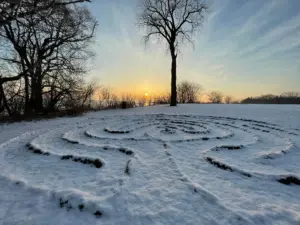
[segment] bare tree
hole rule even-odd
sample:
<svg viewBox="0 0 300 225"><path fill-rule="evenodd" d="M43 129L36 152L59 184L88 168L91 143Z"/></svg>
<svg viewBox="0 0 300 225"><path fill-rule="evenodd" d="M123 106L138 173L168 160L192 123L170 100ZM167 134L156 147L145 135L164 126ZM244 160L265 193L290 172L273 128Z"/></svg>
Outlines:
<svg viewBox="0 0 300 225"><path fill-rule="evenodd" d="M87 109L91 108L92 100L94 94L96 89L95 85L93 83L89 83L85 85L80 85L77 90L73 90L73 91L72 95L68 95L68 98L66 98L63 100L67 103L63 104L68 108L66 109Z"/></svg>
<svg viewBox="0 0 300 225"><path fill-rule="evenodd" d="M115 93L113 91L110 97L109 104L109 108L118 108L119 106L120 99L118 95Z"/></svg>
<svg viewBox="0 0 300 225"><path fill-rule="evenodd" d="M100 109L101 108L103 107L103 103L102 94L101 92L103 87L102 85L96 85L95 90L95 98L97 101L97 105L96 107Z"/></svg>
<svg viewBox="0 0 300 225"><path fill-rule="evenodd" d="M186 41L193 43L192 37L202 24L204 19L204 14L208 8L206 4L201 0L139 0L140 13L138 16L138 24L142 27L146 27L146 34L144 38L146 44L152 36L166 41L169 49L172 61L171 68L171 106L177 106L177 101L176 80L177 56L179 51L180 43Z"/></svg>
<svg viewBox="0 0 300 225"><path fill-rule="evenodd" d="M280 95L281 97L290 98L299 98L300 96L300 92L285 92Z"/></svg>
<svg viewBox="0 0 300 225"><path fill-rule="evenodd" d="M90 2L90 0L0 0L0 27L8 24L13 21L31 16L37 13L37 12L42 13L46 13L45 18L47 15L48 12L49 14L49 9L53 9L54 10L62 6L79 3L84 2Z"/></svg>
<svg viewBox="0 0 300 225"><path fill-rule="evenodd" d="M178 86L177 88L178 92L177 91L178 102L181 103L194 103L198 101L200 97L201 93L203 89L201 85L187 81L182 81Z"/></svg>
<svg viewBox="0 0 300 225"><path fill-rule="evenodd" d="M168 92L164 92L166 93L161 93L155 96L154 101L155 104L170 104L170 98L171 100L170 93Z"/></svg>
<svg viewBox="0 0 300 225"><path fill-rule="evenodd" d="M121 108L125 109L126 108L132 108L136 106L136 97L132 94L128 93L125 93L121 94L121 100L120 104Z"/></svg>
<svg viewBox="0 0 300 225"><path fill-rule="evenodd" d="M215 91L211 91L213 92L208 93L208 97L210 102L212 103L219 104L223 102L223 94L221 92Z"/></svg>
<svg viewBox="0 0 300 225"><path fill-rule="evenodd" d="M231 104L233 102L233 98L230 96L226 96L224 100L226 104Z"/></svg>
<svg viewBox="0 0 300 225"><path fill-rule="evenodd" d="M113 90L111 88L107 87L101 87L99 91L98 98L102 108L108 107L110 103L111 97L113 94Z"/></svg>
<svg viewBox="0 0 300 225"><path fill-rule="evenodd" d="M147 97L143 94L139 95L137 95L136 100L139 107L142 107L147 105Z"/></svg>
<svg viewBox="0 0 300 225"><path fill-rule="evenodd" d="M24 79L25 97L25 112L43 112L45 105L43 101L45 96L47 100L46 108L54 108L57 103L63 101L63 98L69 98L73 95L78 95L82 81L81 76L86 72L85 62L90 55L88 49L89 44L94 34L96 23L86 8L69 4L61 4L51 8L45 9L41 12L36 12L27 16L6 24L0 27L0 36L4 43L4 47L0 53L0 59L5 62L7 66L11 68L10 75L17 71L17 75L4 77L0 75L0 85L10 81ZM36 0L35 3L40 7L48 5L49 1ZM44 16L47 11L47 17Z"/></svg>

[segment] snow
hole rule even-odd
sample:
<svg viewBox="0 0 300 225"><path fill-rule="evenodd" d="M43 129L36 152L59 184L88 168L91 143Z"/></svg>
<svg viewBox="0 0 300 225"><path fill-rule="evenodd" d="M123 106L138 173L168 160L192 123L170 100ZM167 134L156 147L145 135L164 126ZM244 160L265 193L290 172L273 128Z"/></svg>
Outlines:
<svg viewBox="0 0 300 225"><path fill-rule="evenodd" d="M6 225L19 224L74 224L200 224L209 225L254 224L258 225L281 224L300 224L300 184L300 144L300 106L287 105L182 105L175 107L159 106L121 110L113 110L89 113L80 117L62 118L0 125L0 224Z"/></svg>

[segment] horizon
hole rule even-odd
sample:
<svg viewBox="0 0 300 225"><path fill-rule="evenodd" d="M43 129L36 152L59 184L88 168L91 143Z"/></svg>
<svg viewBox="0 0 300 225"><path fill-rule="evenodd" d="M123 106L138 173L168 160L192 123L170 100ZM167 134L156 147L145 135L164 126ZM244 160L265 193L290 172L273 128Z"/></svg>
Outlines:
<svg viewBox="0 0 300 225"><path fill-rule="evenodd" d="M252 1L226 1L216 0L209 3L209 11L200 32L194 37L195 47L187 43L181 47L181 51L178 57L178 82L186 80L200 84L205 92L218 91L237 99L268 94L279 94L289 91L299 91L300 75L299 57L300 53L300 14L297 9L300 2L295 0L286 1L272 0L262 2L258 0ZM120 0L110 1L93 2L87 5L99 23L93 48L97 55L91 64L93 68L87 78L102 85L113 87L119 93L126 93L143 94L147 92L151 95L168 91L170 87L170 59L164 43L158 43L153 39L146 47L142 42L143 31L136 26L136 6L137 0L130 0L125 3Z"/></svg>

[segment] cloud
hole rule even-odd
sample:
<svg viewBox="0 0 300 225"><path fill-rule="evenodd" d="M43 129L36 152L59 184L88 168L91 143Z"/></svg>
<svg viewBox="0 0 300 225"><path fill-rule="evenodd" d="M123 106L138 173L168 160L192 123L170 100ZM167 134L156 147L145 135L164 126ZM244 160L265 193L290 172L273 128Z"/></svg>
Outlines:
<svg viewBox="0 0 300 225"><path fill-rule="evenodd" d="M289 79L282 88L293 87L299 73L300 41L300 14L297 10L300 6L300 0L270 0L266 1L256 0L249 1L245 0L234 1L230 0L216 0L211 4L210 12L199 34L195 37L196 45L194 49L189 45L183 45L178 60L178 75L180 80L193 80L203 85L216 86L215 89L227 89L223 85L238 79L239 85L243 85L248 90L251 86L251 80L273 76L275 83L280 81L278 77L282 73L290 73ZM97 49L98 55L96 68L93 73L99 73L105 82L118 83L141 82L169 84L170 68L170 60L164 43L151 42L146 50L141 40L143 31L138 29L135 19L136 11L135 0L122 1L118 0L112 1L104 0L93 5L93 10L97 16L100 23L97 39ZM264 88L268 88L267 83Z"/></svg>

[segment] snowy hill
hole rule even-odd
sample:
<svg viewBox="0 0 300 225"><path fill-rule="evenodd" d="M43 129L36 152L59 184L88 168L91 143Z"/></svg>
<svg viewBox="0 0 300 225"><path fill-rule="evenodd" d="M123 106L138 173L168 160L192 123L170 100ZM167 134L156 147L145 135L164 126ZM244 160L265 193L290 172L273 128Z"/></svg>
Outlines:
<svg viewBox="0 0 300 225"><path fill-rule="evenodd" d="M273 224L300 224L300 107L288 105L283 106L269 105L181 105L174 108L160 106L89 113L82 117L66 118L0 125L0 224L6 225L19 224L149 224L200 224L209 225L254 224L258 225Z"/></svg>

